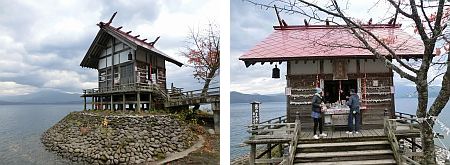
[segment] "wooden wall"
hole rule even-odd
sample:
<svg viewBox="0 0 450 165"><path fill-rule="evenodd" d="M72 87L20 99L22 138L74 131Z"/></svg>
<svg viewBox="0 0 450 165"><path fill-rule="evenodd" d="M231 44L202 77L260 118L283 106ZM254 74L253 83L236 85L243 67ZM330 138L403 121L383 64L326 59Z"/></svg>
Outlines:
<svg viewBox="0 0 450 165"><path fill-rule="evenodd" d="M367 101L361 95L361 106L363 106L367 103L367 109L361 111L363 129L374 128L382 128L385 109L390 116L396 111L393 109L394 101L393 93L391 95L391 86L393 86L392 72L387 73L366 73L367 97ZM311 103L312 97L315 91L317 74L304 74L300 75L287 75L288 87L291 87L291 94L288 98L287 115L290 122L294 121L297 113L299 114L303 127L312 128L311 108ZM361 88L356 90L362 95L363 90L364 74L348 74L349 80L358 78L361 84ZM326 80L333 80L333 74L319 74L319 79Z"/></svg>

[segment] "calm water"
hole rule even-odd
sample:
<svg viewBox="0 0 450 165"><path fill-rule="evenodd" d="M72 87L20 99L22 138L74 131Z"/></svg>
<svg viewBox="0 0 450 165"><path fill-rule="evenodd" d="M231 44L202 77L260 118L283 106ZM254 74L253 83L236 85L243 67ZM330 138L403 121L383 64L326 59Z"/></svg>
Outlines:
<svg viewBox="0 0 450 165"><path fill-rule="evenodd" d="M231 122L230 133L231 138L230 141L230 145L231 159L244 155L249 152L249 146L240 146L246 138L247 139L249 134L246 132L246 128L251 122L251 105L248 103L235 103L230 106L231 110L230 117L231 117L230 122ZM260 109L260 113L262 121L280 116L286 114L286 102L268 102L266 103L262 103ZM395 98L396 107L396 111L408 113L415 114L417 102L417 98ZM440 120L446 123L447 127L450 127L450 120L443 120L450 118L450 106L448 103L440 115ZM446 136L442 141L447 147L450 146L450 136ZM442 146L437 140L435 144ZM431 104L433 100L431 98L429 103ZM440 132L439 129L434 129L438 132Z"/></svg>
<svg viewBox="0 0 450 165"><path fill-rule="evenodd" d="M75 104L73 105L0 105L0 164L16 165L33 164L45 165L52 164L72 164L72 163L62 159L56 155L45 150L40 140L42 133L60 120L70 112L80 110L83 106L80 104Z"/></svg>

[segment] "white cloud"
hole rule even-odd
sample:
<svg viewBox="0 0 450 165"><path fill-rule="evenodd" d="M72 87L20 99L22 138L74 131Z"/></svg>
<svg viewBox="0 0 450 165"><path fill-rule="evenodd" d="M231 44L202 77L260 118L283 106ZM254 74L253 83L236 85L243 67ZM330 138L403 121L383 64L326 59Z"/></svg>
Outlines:
<svg viewBox="0 0 450 165"><path fill-rule="evenodd" d="M83 89L97 87L97 71L92 69L81 68L79 64L96 34L98 30L97 23L101 21L106 22L111 16L114 11L118 12L112 24L116 26L123 26L123 30L132 30L134 34L152 40L158 36L162 36L155 47L179 60L178 53L183 47L189 27L195 26L218 17L218 1L200 0L193 1L183 0L166 1L162 0L154 1L143 0L131 1L124 0L114 1L103 1L77 0L59 1L47 0L37 1L19 0L14 2L0 1L0 52L0 82L15 83L19 85L10 85L7 92L2 92L6 94L22 94L23 87L46 88L69 92L79 92ZM167 73L169 81L188 87L196 87L197 81L192 78L192 70L185 68L178 68L168 63ZM182 63L187 59L181 58Z"/></svg>
<svg viewBox="0 0 450 165"><path fill-rule="evenodd" d="M18 84L14 82L4 82L0 81L0 95L23 95L27 94L32 93L37 90L37 88L32 86L20 84Z"/></svg>

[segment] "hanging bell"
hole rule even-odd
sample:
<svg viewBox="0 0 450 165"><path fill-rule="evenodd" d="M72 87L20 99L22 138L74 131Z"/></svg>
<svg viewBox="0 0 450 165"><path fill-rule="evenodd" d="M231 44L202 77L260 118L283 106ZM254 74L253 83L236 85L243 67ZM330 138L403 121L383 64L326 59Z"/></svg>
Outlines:
<svg viewBox="0 0 450 165"><path fill-rule="evenodd" d="M278 66L276 64L274 69L273 67L272 74L272 78L280 78L280 69L276 67Z"/></svg>
<svg viewBox="0 0 450 165"><path fill-rule="evenodd" d="M130 51L128 54L128 60L132 60L132 55Z"/></svg>

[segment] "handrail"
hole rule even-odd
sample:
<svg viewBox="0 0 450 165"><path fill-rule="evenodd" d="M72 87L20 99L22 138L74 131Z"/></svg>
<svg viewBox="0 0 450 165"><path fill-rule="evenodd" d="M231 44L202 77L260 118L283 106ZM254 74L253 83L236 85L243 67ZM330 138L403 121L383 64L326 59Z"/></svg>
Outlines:
<svg viewBox="0 0 450 165"><path fill-rule="evenodd" d="M295 151L300 132L300 123L297 119L295 123L269 123L270 121L274 121L280 118L285 117L283 116L268 120L264 123L260 124L253 124L246 126L250 129L247 131L253 134L248 141L244 142L245 143L253 145L257 145L255 143L262 144L259 142L270 139L266 144L272 144L273 142L272 140L279 141L275 143L281 142L278 140L289 142L289 157L281 157L273 159L272 158L260 160L265 154L271 153L271 150L277 146L282 146L279 148L282 148L284 142L283 142L274 146L270 145L267 150L258 155L255 155L253 162L258 160L263 162L268 161L273 163L277 162L281 162L281 164L286 165L292 165L293 161L295 157ZM281 131L286 133L286 137L284 134L281 136L275 131ZM280 130L281 127L285 127L285 129Z"/></svg>
<svg viewBox="0 0 450 165"><path fill-rule="evenodd" d="M261 122L260 123L260 124L269 123L285 123L287 119L287 116L285 115L277 117ZM276 121L277 122L272 122L272 121Z"/></svg>
<svg viewBox="0 0 450 165"><path fill-rule="evenodd" d="M135 90L152 90L159 87L158 86L157 84L150 84L132 83L128 83L130 84L115 85L111 87L92 88L90 89L83 89L83 93L86 94L92 94L108 92L124 91Z"/></svg>
<svg viewBox="0 0 450 165"><path fill-rule="evenodd" d="M212 96L219 96L220 94L220 87L214 87L212 88L208 88L206 94L204 94L203 95L202 90L200 90L185 91L185 92L180 91L174 92L172 91L169 93L168 94L171 99L171 101L177 101L189 99L202 98L206 98Z"/></svg>
<svg viewBox="0 0 450 165"><path fill-rule="evenodd" d="M393 124L398 120L394 119L385 119L384 124L384 128L385 134L389 135L388 136L388 139L391 145L394 155L395 161L396 159L397 164L402 164L402 160L400 155L399 144L394 132L396 126Z"/></svg>
<svg viewBox="0 0 450 165"><path fill-rule="evenodd" d="M296 152L297 145L299 137L299 135L301 131L301 125L299 119L295 120L295 129L293 138L290 143L289 149L289 153L288 157L283 159L283 161L279 164L282 165L291 165L293 164Z"/></svg>

